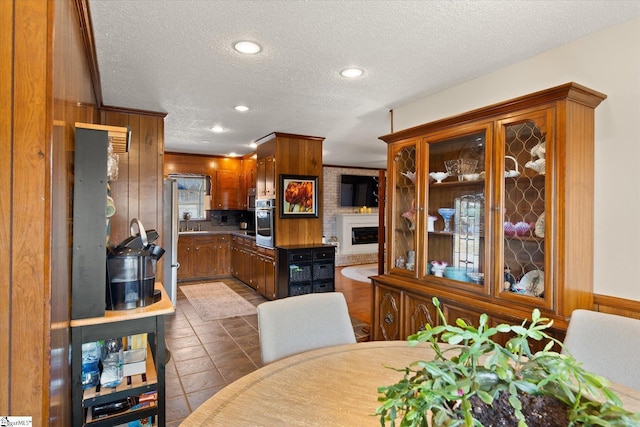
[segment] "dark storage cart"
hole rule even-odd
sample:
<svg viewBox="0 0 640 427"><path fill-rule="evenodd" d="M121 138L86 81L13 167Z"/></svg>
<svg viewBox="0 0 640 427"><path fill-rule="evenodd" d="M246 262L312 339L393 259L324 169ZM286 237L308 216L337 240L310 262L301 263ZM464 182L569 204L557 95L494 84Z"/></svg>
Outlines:
<svg viewBox="0 0 640 427"><path fill-rule="evenodd" d="M333 292L335 288L335 247L331 245L296 245L277 247L278 255L278 277L277 290L278 298L321 292Z"/></svg>

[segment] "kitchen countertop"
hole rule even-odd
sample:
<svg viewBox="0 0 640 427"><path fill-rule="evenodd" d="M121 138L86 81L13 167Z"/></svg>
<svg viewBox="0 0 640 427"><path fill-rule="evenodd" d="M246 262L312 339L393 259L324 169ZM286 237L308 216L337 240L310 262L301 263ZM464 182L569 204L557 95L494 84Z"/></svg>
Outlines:
<svg viewBox="0 0 640 427"><path fill-rule="evenodd" d="M218 227L218 228L211 230L194 231L180 232L177 234L180 236L201 236L216 235L231 234L249 237L250 238L255 238L255 230L241 230L237 228L228 227Z"/></svg>

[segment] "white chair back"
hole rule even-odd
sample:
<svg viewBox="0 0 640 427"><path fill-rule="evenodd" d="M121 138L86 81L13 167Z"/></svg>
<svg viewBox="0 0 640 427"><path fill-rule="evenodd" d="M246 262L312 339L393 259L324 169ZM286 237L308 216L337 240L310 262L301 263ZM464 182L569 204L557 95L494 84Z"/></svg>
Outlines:
<svg viewBox="0 0 640 427"><path fill-rule="evenodd" d="M640 390L640 320L616 315L580 309L573 311L564 342L565 348L562 353L568 353L583 363L584 369L603 376L613 382Z"/></svg>
<svg viewBox="0 0 640 427"><path fill-rule="evenodd" d="M342 344L356 343L356 339L344 295L337 292L330 292L301 295L267 302L257 305L259 336L263 364L267 364L287 356L313 349Z"/></svg>

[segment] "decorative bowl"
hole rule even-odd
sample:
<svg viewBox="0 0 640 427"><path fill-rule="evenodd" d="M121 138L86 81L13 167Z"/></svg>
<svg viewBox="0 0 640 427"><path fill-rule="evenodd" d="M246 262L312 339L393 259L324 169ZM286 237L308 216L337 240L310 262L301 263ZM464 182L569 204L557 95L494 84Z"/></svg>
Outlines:
<svg viewBox="0 0 640 427"><path fill-rule="evenodd" d="M504 234L507 236L515 236L516 232L515 225L512 223L507 221L508 222L504 222L503 228L504 226Z"/></svg>
<svg viewBox="0 0 640 427"><path fill-rule="evenodd" d="M482 283L484 280L484 273L471 272L467 272L466 274L471 281L475 283Z"/></svg>
<svg viewBox="0 0 640 427"><path fill-rule="evenodd" d="M446 267L444 273L444 277L454 280L465 282L469 282L470 279L467 274L467 270L463 268L455 267Z"/></svg>
<svg viewBox="0 0 640 427"><path fill-rule="evenodd" d="M533 170L537 173L541 175L545 175L545 168L546 160L543 158L534 161L530 161L525 164L525 167Z"/></svg>
<svg viewBox="0 0 640 427"><path fill-rule="evenodd" d="M429 173L429 176L435 180L436 180L436 183L440 183L449 176L449 173L445 172L433 172Z"/></svg>
<svg viewBox="0 0 640 427"><path fill-rule="evenodd" d="M453 216L455 213L455 208L438 208L438 213L444 218Z"/></svg>
<svg viewBox="0 0 640 427"><path fill-rule="evenodd" d="M474 159L452 159L444 162L446 169L450 176L458 176L461 181L463 175L467 174L471 174L475 172L477 166L478 160Z"/></svg>
<svg viewBox="0 0 640 427"><path fill-rule="evenodd" d="M519 176L520 174L519 169L520 167L515 157L506 155L508 156L505 156L505 167L507 167L506 164L506 160L509 160L514 163L514 169L506 169L505 173L505 177L510 178L514 178Z"/></svg>
<svg viewBox="0 0 640 427"><path fill-rule="evenodd" d="M412 183L416 183L415 182L416 173L415 172L407 171L408 172L404 172L401 174L411 180Z"/></svg>
<svg viewBox="0 0 640 427"><path fill-rule="evenodd" d="M514 230L516 235L521 237L526 235L529 233L530 229L530 225L524 221L520 221L514 225Z"/></svg>
<svg viewBox="0 0 640 427"><path fill-rule="evenodd" d="M464 180L469 181L475 181L479 179L480 179L480 173L473 173L471 174L464 174L463 176Z"/></svg>

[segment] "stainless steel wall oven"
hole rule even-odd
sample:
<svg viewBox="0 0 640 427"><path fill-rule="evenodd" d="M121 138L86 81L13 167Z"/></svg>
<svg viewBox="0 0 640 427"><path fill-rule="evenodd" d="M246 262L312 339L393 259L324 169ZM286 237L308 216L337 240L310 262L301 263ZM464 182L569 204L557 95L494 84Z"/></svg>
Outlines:
<svg viewBox="0 0 640 427"><path fill-rule="evenodd" d="M263 247L273 248L275 243L275 231L276 199L258 199L255 206L256 244Z"/></svg>

